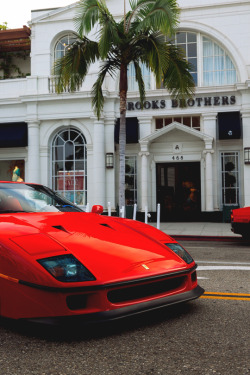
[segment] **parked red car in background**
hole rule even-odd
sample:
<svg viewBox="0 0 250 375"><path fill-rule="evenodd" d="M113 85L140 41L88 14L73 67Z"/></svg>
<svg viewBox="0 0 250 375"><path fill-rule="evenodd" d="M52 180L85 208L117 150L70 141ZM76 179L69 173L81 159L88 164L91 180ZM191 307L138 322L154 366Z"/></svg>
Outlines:
<svg viewBox="0 0 250 375"><path fill-rule="evenodd" d="M233 209L231 213L231 229L234 233L242 235L243 239L248 240L250 240L250 207L245 207L243 208Z"/></svg>

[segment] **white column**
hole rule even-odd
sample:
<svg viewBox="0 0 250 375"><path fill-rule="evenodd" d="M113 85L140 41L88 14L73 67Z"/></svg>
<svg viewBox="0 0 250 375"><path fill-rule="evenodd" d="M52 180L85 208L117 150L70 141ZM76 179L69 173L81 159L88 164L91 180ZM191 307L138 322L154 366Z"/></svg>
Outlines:
<svg viewBox="0 0 250 375"><path fill-rule="evenodd" d="M139 138L142 139L151 134L152 134L152 117L147 116L147 117L140 116L138 117L139 125Z"/></svg>
<svg viewBox="0 0 250 375"><path fill-rule="evenodd" d="M45 185L48 186L50 186L51 180L51 175L50 177L48 172L49 160L49 147L47 146L42 146L44 147L40 147L40 182Z"/></svg>
<svg viewBox="0 0 250 375"><path fill-rule="evenodd" d="M40 122L38 121L30 121L32 122L28 122L28 175L26 181L29 182L40 183L41 179L40 178L40 130L39 126Z"/></svg>
<svg viewBox="0 0 250 375"><path fill-rule="evenodd" d="M148 160L149 152L147 152L143 151L139 153L139 156L141 156L141 208L143 212L147 206L148 208Z"/></svg>
<svg viewBox="0 0 250 375"><path fill-rule="evenodd" d="M204 151L205 155L205 195L206 211L212 211L214 210L213 199L213 177L212 158L212 153L215 151L211 150L206 150Z"/></svg>
<svg viewBox="0 0 250 375"><path fill-rule="evenodd" d="M207 135L212 136L215 140L216 138L216 127L217 113L208 113L202 115L203 121L203 133Z"/></svg>
<svg viewBox="0 0 250 375"><path fill-rule="evenodd" d="M107 206L107 202L111 202L111 210L115 210L115 166L114 164L114 168L106 169L106 200L105 207ZM112 118L105 119L105 153L113 153L113 154L115 158L115 151L114 153L115 148L114 141L115 120L115 116L112 116ZM114 159L114 163L115 165L115 161Z"/></svg>
<svg viewBox="0 0 250 375"><path fill-rule="evenodd" d="M93 152L93 166L94 170L93 171L94 193L94 200L95 200L94 204L99 204L105 206L106 187L105 180L105 146L104 123L104 119L99 120L95 119L94 122L94 129Z"/></svg>
<svg viewBox="0 0 250 375"><path fill-rule="evenodd" d="M242 117L243 137L243 151L244 153L244 148L249 148L250 146L250 110L247 110L242 112ZM244 195L243 206L250 206L250 190L249 186L250 176L250 165L248 164L244 164L243 185L244 183ZM243 157L244 159L244 155L243 153Z"/></svg>

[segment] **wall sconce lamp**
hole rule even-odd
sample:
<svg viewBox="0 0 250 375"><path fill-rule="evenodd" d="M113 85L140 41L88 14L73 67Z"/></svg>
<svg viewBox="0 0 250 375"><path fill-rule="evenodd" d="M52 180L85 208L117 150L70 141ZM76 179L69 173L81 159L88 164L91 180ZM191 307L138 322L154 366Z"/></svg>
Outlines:
<svg viewBox="0 0 250 375"><path fill-rule="evenodd" d="M245 149L244 147L244 164L250 164L250 147L246 147Z"/></svg>
<svg viewBox="0 0 250 375"><path fill-rule="evenodd" d="M106 153L106 168L109 169L114 168L114 154L112 153Z"/></svg>

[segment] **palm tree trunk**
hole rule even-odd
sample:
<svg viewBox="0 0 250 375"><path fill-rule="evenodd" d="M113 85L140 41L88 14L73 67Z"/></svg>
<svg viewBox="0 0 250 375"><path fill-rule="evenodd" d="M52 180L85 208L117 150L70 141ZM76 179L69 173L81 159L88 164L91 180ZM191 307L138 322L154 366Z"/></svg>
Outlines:
<svg viewBox="0 0 250 375"><path fill-rule="evenodd" d="M120 87L119 91L120 97L120 121L119 144L119 164L120 168L119 173L119 208L125 207L125 161L126 139L126 115L127 93L127 65L122 63L120 73Z"/></svg>

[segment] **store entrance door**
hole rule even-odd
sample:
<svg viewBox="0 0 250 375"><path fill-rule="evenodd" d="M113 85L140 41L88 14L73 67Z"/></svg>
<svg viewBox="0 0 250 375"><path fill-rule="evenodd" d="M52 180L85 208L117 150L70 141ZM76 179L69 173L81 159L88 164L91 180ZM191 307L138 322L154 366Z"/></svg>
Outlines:
<svg viewBox="0 0 250 375"><path fill-rule="evenodd" d="M157 171L157 203L160 203L161 207L161 221L198 221L201 213L200 175L200 162L195 162L185 163L161 163L157 164L156 173Z"/></svg>

